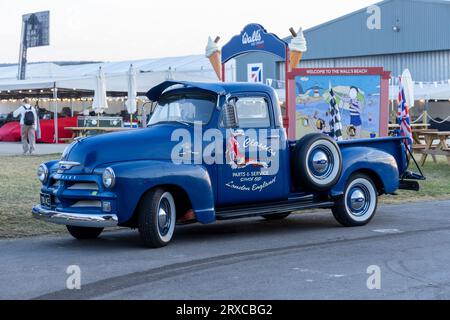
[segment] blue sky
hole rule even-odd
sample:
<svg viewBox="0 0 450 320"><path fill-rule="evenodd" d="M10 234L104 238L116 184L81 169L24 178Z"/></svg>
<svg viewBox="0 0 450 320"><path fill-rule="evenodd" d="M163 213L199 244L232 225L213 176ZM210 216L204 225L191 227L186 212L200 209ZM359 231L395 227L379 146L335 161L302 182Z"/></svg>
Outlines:
<svg viewBox="0 0 450 320"><path fill-rule="evenodd" d="M373 4L377 0L347 0L343 1L327 0L275 0L229 0L225 1L203 0L151 0L0 0L0 37L1 41L0 62L18 62L21 14L47 10L51 10L51 45L48 47L29 49L29 61L94 60L105 60L110 61L183 55L203 53L208 35L222 37L222 43L241 30L247 23L254 22L261 23L270 31L282 36L289 35L289 28L303 26L307 28Z"/></svg>

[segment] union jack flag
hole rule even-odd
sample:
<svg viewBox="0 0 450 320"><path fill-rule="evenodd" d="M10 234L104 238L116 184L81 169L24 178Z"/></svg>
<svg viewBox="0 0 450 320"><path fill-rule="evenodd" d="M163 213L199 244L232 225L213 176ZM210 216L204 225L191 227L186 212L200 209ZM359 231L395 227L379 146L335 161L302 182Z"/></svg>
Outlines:
<svg viewBox="0 0 450 320"><path fill-rule="evenodd" d="M398 100L399 104L398 106L397 121L400 127L399 135L405 137L405 143L408 148L411 148L413 142L411 124L409 112L409 108L406 101L405 93L401 77L399 77L399 96Z"/></svg>

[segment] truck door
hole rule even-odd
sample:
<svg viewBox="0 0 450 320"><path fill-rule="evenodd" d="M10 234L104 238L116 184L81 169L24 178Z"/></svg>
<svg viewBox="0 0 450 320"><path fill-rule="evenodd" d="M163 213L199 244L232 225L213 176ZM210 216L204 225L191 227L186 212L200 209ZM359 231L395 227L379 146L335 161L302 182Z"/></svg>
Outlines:
<svg viewBox="0 0 450 320"><path fill-rule="evenodd" d="M224 128L222 121L221 129L224 139L224 155L223 164L218 167L218 206L227 206L267 202L281 200L286 196L289 180L285 178L280 164L284 161L286 140L283 128L275 128L273 108L270 99L263 94L249 96L236 96L229 98L235 105L237 124L236 128Z"/></svg>

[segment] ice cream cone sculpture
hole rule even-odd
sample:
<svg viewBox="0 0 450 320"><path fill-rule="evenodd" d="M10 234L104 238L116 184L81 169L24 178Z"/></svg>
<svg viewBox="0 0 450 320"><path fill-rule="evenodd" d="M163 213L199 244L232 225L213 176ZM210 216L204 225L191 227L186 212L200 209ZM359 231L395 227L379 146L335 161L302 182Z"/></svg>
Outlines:
<svg viewBox="0 0 450 320"><path fill-rule="evenodd" d="M304 36L302 28L301 27L297 33L293 28L290 28L290 31L293 37L290 44L289 43L290 55L290 68L291 70L298 67L299 64L303 56L303 55L307 50L307 42Z"/></svg>
<svg viewBox="0 0 450 320"><path fill-rule="evenodd" d="M213 67L215 72L220 80L222 80L222 67L221 54L221 50L219 47L218 42L220 41L220 37L215 37L217 38L213 41L211 37L209 37L207 46L205 50L205 54L208 59L209 59L211 64Z"/></svg>

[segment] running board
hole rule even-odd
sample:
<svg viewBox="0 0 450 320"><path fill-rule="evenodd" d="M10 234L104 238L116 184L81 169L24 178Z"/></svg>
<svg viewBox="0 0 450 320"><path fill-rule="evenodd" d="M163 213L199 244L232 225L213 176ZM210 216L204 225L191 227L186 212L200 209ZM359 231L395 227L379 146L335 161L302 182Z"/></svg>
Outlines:
<svg viewBox="0 0 450 320"><path fill-rule="evenodd" d="M290 201L286 202L265 204L261 205L253 206L226 208L216 210L216 220L227 220L259 216L273 214L279 214L308 209L323 209L330 208L334 206L334 202L330 201L313 201L309 200L307 201L298 201L294 202Z"/></svg>

